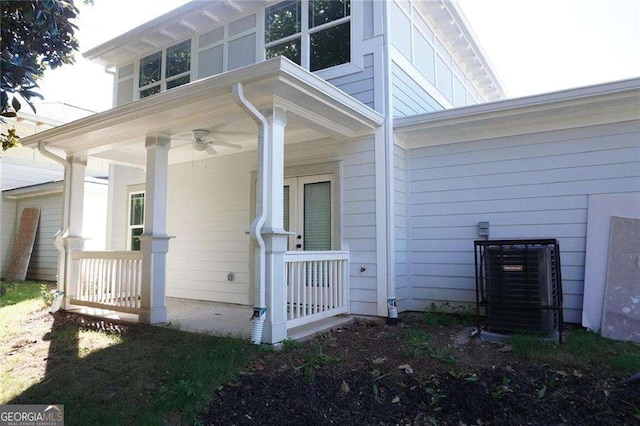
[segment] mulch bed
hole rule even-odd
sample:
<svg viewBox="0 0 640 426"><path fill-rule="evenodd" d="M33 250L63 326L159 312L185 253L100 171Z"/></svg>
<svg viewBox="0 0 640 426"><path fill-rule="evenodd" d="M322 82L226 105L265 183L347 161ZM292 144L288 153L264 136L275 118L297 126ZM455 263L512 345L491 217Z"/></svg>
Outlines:
<svg viewBox="0 0 640 426"><path fill-rule="evenodd" d="M405 316L399 327L390 327L381 322L360 320L348 326L317 337L297 347L289 347L280 352L261 354L238 380L217 390L209 407L199 420L205 424L235 425L250 424L309 425L445 424L458 425L547 425L560 424L583 425L617 425L640 424L640 383L619 385L620 377L614 377L605 372L590 372L571 369L562 370L548 365L532 365L518 359L517 355L503 346L466 338L469 330L461 326L427 326L414 316ZM424 341L416 330L428 333L428 343Z"/></svg>

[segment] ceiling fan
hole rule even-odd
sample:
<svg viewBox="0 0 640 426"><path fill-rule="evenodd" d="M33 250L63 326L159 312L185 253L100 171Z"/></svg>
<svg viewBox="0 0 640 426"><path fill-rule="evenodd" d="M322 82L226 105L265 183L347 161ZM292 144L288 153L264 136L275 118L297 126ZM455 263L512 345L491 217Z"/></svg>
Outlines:
<svg viewBox="0 0 640 426"><path fill-rule="evenodd" d="M238 150L242 148L240 145L219 141L209 136L210 134L209 130L200 129L196 129L192 131L193 139L190 141L196 151L206 151L208 154L213 155L217 154L217 152L213 145L218 146L222 146Z"/></svg>

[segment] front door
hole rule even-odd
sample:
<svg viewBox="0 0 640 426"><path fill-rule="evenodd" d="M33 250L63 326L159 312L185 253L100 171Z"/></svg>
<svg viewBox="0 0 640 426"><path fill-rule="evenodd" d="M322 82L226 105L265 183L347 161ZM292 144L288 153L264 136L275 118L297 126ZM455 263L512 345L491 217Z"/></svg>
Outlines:
<svg viewBox="0 0 640 426"><path fill-rule="evenodd" d="M294 251L327 251L332 249L334 220L333 213L335 209L333 205L333 174L328 174L285 179L284 190L284 226L286 230L294 233L289 237L288 250Z"/></svg>

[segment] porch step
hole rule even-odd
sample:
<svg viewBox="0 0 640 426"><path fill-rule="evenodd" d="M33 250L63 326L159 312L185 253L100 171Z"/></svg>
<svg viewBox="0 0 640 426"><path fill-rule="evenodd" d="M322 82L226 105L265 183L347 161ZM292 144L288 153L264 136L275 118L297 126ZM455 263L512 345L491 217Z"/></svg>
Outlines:
<svg viewBox="0 0 640 426"><path fill-rule="evenodd" d="M311 323L299 326L288 330L288 338L292 340L301 341L309 339L317 334L323 333L345 325L354 321L354 317L347 315L341 315L328 318Z"/></svg>

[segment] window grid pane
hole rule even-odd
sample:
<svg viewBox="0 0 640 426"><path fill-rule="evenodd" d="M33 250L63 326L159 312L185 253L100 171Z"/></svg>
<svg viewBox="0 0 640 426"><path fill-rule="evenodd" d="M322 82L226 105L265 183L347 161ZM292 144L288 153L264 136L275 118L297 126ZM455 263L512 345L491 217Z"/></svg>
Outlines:
<svg viewBox="0 0 640 426"><path fill-rule="evenodd" d="M311 46L310 59L310 70L315 71L345 63L350 62L350 22L342 24L311 34L310 39Z"/></svg>
<svg viewBox="0 0 640 426"><path fill-rule="evenodd" d="M144 194L132 194L130 204L130 225L142 225L144 220Z"/></svg>
<svg viewBox="0 0 640 426"><path fill-rule="evenodd" d="M300 57L301 59L301 39L299 38L294 40L273 46L268 48L266 53L267 59L273 58L279 56L283 56L289 59L299 65L301 64Z"/></svg>
<svg viewBox="0 0 640 426"><path fill-rule="evenodd" d="M162 56L161 52L157 52L144 58L140 60L139 87L143 87L153 83L159 82L161 78L161 66Z"/></svg>
<svg viewBox="0 0 640 426"><path fill-rule="evenodd" d="M191 43L190 39L185 41L171 47L167 48L167 60L165 77L171 77L186 72L190 70L190 53Z"/></svg>
<svg viewBox="0 0 640 426"><path fill-rule="evenodd" d="M184 75L186 76L179 77L169 81L167 81L167 90L186 84L190 82L190 76L188 75Z"/></svg>
<svg viewBox="0 0 640 426"><path fill-rule="evenodd" d="M309 29L350 15L350 0L309 0Z"/></svg>
<svg viewBox="0 0 640 426"><path fill-rule="evenodd" d="M301 4L299 0L292 0L283 2L270 7L266 9L265 18L265 44L301 32Z"/></svg>

